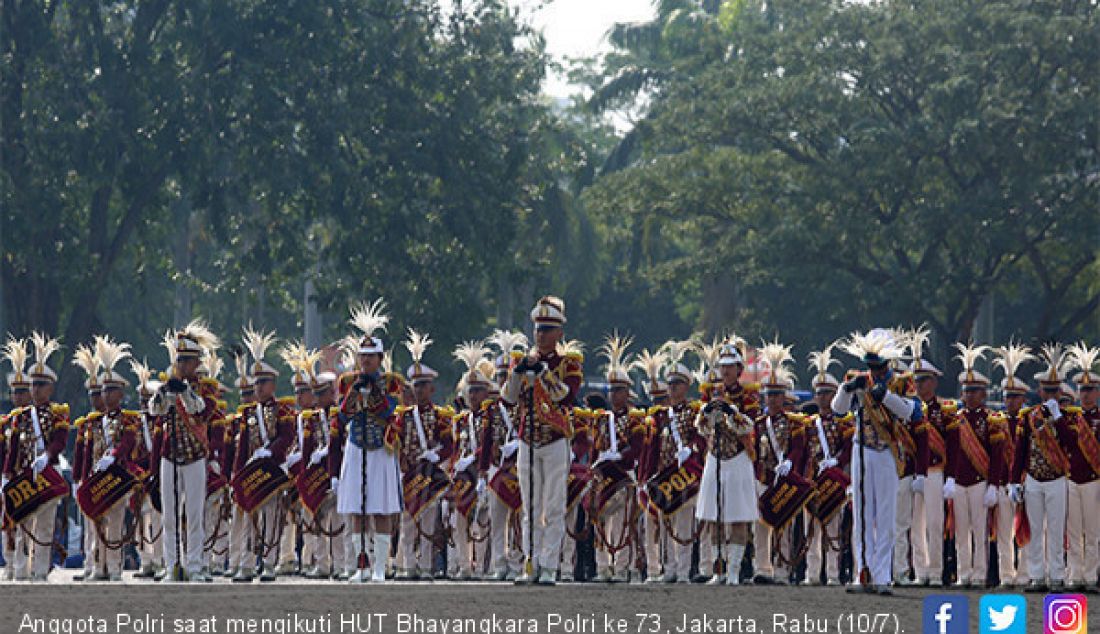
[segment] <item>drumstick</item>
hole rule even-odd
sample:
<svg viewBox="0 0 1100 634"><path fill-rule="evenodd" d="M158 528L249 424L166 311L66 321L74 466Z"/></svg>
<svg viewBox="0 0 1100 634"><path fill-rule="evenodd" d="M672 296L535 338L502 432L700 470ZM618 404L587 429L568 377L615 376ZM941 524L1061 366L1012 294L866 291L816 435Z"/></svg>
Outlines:
<svg viewBox="0 0 1100 634"><path fill-rule="evenodd" d="M535 472L533 450L535 418L534 413L534 387L535 373L531 370L527 370L526 375L528 383L527 402L528 428L527 432L528 440L528 456L529 460L528 477L528 501L529 505L527 521L528 547L528 554L524 569L532 582L534 573L533 554L533 524L535 507L534 502L534 490L533 481Z"/></svg>

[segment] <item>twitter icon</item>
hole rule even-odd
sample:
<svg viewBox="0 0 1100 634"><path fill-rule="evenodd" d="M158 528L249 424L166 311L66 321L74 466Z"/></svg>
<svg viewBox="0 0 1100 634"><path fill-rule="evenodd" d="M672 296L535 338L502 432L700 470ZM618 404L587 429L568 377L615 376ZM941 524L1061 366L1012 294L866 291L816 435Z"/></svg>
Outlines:
<svg viewBox="0 0 1100 634"><path fill-rule="evenodd" d="M981 597L979 605L979 612L980 634L1026 634L1026 619L1027 605L1025 597L1021 595L1005 594L989 594Z"/></svg>

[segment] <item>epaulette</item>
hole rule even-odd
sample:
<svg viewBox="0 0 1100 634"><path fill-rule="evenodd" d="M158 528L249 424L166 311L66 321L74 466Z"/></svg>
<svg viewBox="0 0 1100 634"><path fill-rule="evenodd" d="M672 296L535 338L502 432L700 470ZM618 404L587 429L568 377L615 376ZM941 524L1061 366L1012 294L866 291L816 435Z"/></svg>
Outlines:
<svg viewBox="0 0 1100 634"><path fill-rule="evenodd" d="M693 400L688 403L689 408L696 413L701 410L703 403L699 400Z"/></svg>
<svg viewBox="0 0 1100 634"><path fill-rule="evenodd" d="M355 382L357 378L358 373L349 371L341 374L337 380L337 392L341 394L346 393Z"/></svg>
<svg viewBox="0 0 1100 634"><path fill-rule="evenodd" d="M281 405L296 406L296 401L295 397L291 396L283 396L285 397L280 397L275 400Z"/></svg>
<svg viewBox="0 0 1100 634"><path fill-rule="evenodd" d="M1021 408L1018 413L1019 418L1020 417L1025 417L1031 412L1032 408L1031 406L1027 406Z"/></svg>
<svg viewBox="0 0 1100 634"><path fill-rule="evenodd" d="M835 419L836 422L841 422L846 423L854 420L855 416L854 412L849 412L844 415L836 418Z"/></svg>
<svg viewBox="0 0 1100 634"><path fill-rule="evenodd" d="M386 392L391 395L398 394L403 390L407 382L404 376L396 372L389 372L382 375L383 382Z"/></svg>
<svg viewBox="0 0 1100 634"><path fill-rule="evenodd" d="M643 418L646 414L645 410L638 408L631 408L628 412L628 416L634 418Z"/></svg>
<svg viewBox="0 0 1100 634"><path fill-rule="evenodd" d="M219 380L209 377L199 377L199 385L217 390L218 390L220 386Z"/></svg>
<svg viewBox="0 0 1100 634"><path fill-rule="evenodd" d="M103 418L103 413L97 410L88 413L82 417L86 422L91 422Z"/></svg>
<svg viewBox="0 0 1100 634"><path fill-rule="evenodd" d="M956 401L952 400L941 400L940 403L943 413L954 415L958 410L958 405Z"/></svg>
<svg viewBox="0 0 1100 634"><path fill-rule="evenodd" d="M337 416L339 412L339 406L331 405L328 410L328 417L332 418Z"/></svg>
<svg viewBox="0 0 1100 634"><path fill-rule="evenodd" d="M744 391L749 392L756 393L760 392L761 388L761 384L757 382L753 382L751 383L743 384L742 387Z"/></svg>
<svg viewBox="0 0 1100 634"><path fill-rule="evenodd" d="M855 426L850 426L843 429L841 433L843 438L849 438L854 436L855 432Z"/></svg>
<svg viewBox="0 0 1100 634"><path fill-rule="evenodd" d="M395 415L402 416L408 412L413 408L405 405L398 405L395 409Z"/></svg>
<svg viewBox="0 0 1100 634"><path fill-rule="evenodd" d="M564 358L575 363L579 365L584 363L584 357L583 353L575 351L571 351L564 355Z"/></svg>
<svg viewBox="0 0 1100 634"><path fill-rule="evenodd" d="M578 418L583 420L588 419L592 417L592 412L590 409L579 407L574 407L572 411L574 418Z"/></svg>
<svg viewBox="0 0 1100 634"><path fill-rule="evenodd" d="M1067 413L1075 415L1080 414L1083 412L1082 408L1079 406L1067 406L1062 410Z"/></svg>
<svg viewBox="0 0 1100 634"><path fill-rule="evenodd" d="M245 412L254 406L254 403L249 403L245 404L243 403L238 405L237 412L238 416L243 416Z"/></svg>
<svg viewBox="0 0 1100 634"><path fill-rule="evenodd" d="M645 413L649 416L654 416L664 409L664 406L656 405L651 405Z"/></svg>
<svg viewBox="0 0 1100 634"><path fill-rule="evenodd" d="M436 411L436 415L444 419L451 419L455 417L457 413L453 407L449 405L445 406L440 406L436 405L438 406L434 406Z"/></svg>
<svg viewBox="0 0 1100 634"><path fill-rule="evenodd" d="M70 412L70 406L66 403L55 403L50 406L51 414L58 416L68 417Z"/></svg>
<svg viewBox="0 0 1100 634"><path fill-rule="evenodd" d="M228 407L228 402L225 400L216 400L216 405L219 409L225 411Z"/></svg>

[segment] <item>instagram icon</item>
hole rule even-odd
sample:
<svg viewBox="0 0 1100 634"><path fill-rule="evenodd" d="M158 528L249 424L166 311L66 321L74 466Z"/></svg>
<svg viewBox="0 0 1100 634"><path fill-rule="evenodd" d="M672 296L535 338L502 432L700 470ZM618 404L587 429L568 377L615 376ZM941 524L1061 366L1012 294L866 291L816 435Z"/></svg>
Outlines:
<svg viewBox="0 0 1100 634"><path fill-rule="evenodd" d="M1088 630L1087 625L1087 600L1084 595L1066 594L1057 594L1044 597L1044 634L1086 634Z"/></svg>

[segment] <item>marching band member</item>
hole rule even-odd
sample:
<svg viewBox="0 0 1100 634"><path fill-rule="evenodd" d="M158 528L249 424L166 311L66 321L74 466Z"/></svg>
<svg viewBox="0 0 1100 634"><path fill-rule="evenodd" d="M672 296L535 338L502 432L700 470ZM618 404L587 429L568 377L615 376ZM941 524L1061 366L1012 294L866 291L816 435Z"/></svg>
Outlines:
<svg viewBox="0 0 1100 634"><path fill-rule="evenodd" d="M1100 559L1097 551L1100 540L1100 515L1096 511L1100 496L1100 414L1096 406L1100 377L1093 370L1100 348L1089 348L1082 342L1069 347L1069 355L1073 367L1079 371L1072 379L1078 388L1081 406L1063 408L1068 417L1069 440L1067 450L1070 466L1067 494L1068 586L1074 590L1095 589Z"/></svg>
<svg viewBox="0 0 1100 634"><path fill-rule="evenodd" d="M479 416L481 428L477 464L479 473L478 492L481 496L500 471L515 471L517 449L519 445L515 428L516 405L507 403L500 397L500 388L507 379L513 355L520 359L523 353L519 350L528 346L527 338L522 333L496 330L489 339L501 352L493 361L494 384L489 387L490 397L483 403ZM500 581L512 581L519 575L522 564L521 545L512 537L515 533L508 528L518 520L517 511L495 490L488 497L490 520L489 548L492 559L490 568L493 579Z"/></svg>
<svg viewBox="0 0 1100 634"><path fill-rule="evenodd" d="M31 381L26 371L28 353L26 340L13 338L9 335L3 349L3 358L12 364L13 372L8 375L8 381L13 409L0 419L0 471L6 462L6 457L13 442L14 434L13 422L19 413L31 405ZM6 513L0 516L0 537L3 541L3 554L5 565L0 580L15 581L17 577L15 566L15 543L16 527ZM20 570L18 580L26 579L27 574L26 570Z"/></svg>
<svg viewBox="0 0 1100 634"><path fill-rule="evenodd" d="M653 406L649 411L651 421L650 432L640 458L638 479L640 483L649 482L655 476L674 466L682 469L693 455L701 456L705 450L705 443L693 424L701 405L697 402L689 401L687 395L693 381L692 373L682 362L683 356L692 345L691 340L666 344L667 355L654 355L653 362L667 365L667 403ZM660 511L648 500L645 518L645 540L648 581L689 583L694 529L694 506L697 495L697 487L695 495L688 497L685 490L678 509L668 515ZM651 397L656 401L655 392L661 387L659 374L648 367L644 356L638 360L650 377ZM661 567L664 573L658 576Z"/></svg>
<svg viewBox="0 0 1100 634"><path fill-rule="evenodd" d="M211 447L218 446L219 450L208 457L207 494L204 506L204 532L207 537L204 546L207 564L202 571L206 577L225 575L232 511L231 493L226 475L230 472L232 463L227 459L228 425L229 420L226 414L227 402L223 399L228 389L217 379L225 363L216 355L217 346L204 349L199 369L200 383L206 390L215 395L219 415L212 418L208 427L208 436L211 440Z"/></svg>
<svg viewBox="0 0 1100 634"><path fill-rule="evenodd" d="M916 393L922 408L922 418L914 424L914 434L917 445L915 473L910 484L913 495L913 510L911 526L912 559L917 584L938 587L943 585L944 474L947 457L947 429L956 416L956 405L954 401L940 399L936 393L942 372L922 355L930 332L922 327L910 333L909 346L913 359L911 367ZM904 562L904 552L895 548L895 574L899 558Z"/></svg>
<svg viewBox="0 0 1100 634"><path fill-rule="evenodd" d="M1021 550L1019 566L1014 557L1016 553L1014 531L1017 504L1011 497L1013 463L1021 435L1025 426L1028 409L1023 407L1029 390L1027 384L1015 376L1022 363L1035 359L1026 346L1011 344L994 349L995 354L994 365L1002 368L1006 374L1001 384L1005 407L1003 414L1006 423L1007 441L1004 446L1007 453L1001 466L1003 473L998 475L998 481L1006 484L998 488L996 515L996 537L998 556L998 569L1001 587L1007 587L1024 584L1026 578L1023 552Z"/></svg>
<svg viewBox="0 0 1100 634"><path fill-rule="evenodd" d="M202 350L216 345L217 339L201 321L195 320L179 331L167 333L164 342L170 361L169 373L166 380L149 400L149 412L160 419L160 439L152 462L159 467L162 508L162 537L166 579L204 581L202 570L202 556L205 539L203 516L206 493L207 457L216 458L221 446L211 446L210 423L221 417L216 402L216 394L200 382L198 372ZM180 509L187 518L186 561L180 561L183 536L178 533L184 522Z"/></svg>
<svg viewBox="0 0 1100 634"><path fill-rule="evenodd" d="M757 386L742 387L740 380L744 367L743 341L735 337L733 342L714 347L720 383L701 386L705 403L696 419L696 428L707 440L708 451L696 505L696 519L708 523L705 542L713 542L707 551L700 549L700 574L715 572L707 583L738 585L741 566L752 525L759 517L754 469L755 451L753 417L760 415ZM719 567L724 563L727 571L724 578Z"/></svg>
<svg viewBox="0 0 1100 634"><path fill-rule="evenodd" d="M640 509L638 521L642 523L640 542L636 548L645 561L646 574L645 583L656 583L662 580L661 570L666 567L667 546L663 541L660 511L649 501L647 485L659 460L651 455L658 443L655 438L658 426L657 417L666 419L667 412L662 411L668 401L668 385L663 379L662 375L668 362L667 348L674 342L667 342L655 354L646 349L638 354L633 367L643 372L646 379L644 387L653 405L646 411L645 432L637 459L637 502Z"/></svg>
<svg viewBox="0 0 1100 634"><path fill-rule="evenodd" d="M511 369L501 395L507 402L516 403L520 443L518 465L520 490L523 497L523 545L527 563L524 574L517 578L517 583L555 584L565 530L566 486L569 467L569 442L573 434L569 415L577 397L583 374L580 363L571 357L559 354L558 347L566 320L564 302L554 296L544 296L529 314L535 326L535 347Z"/></svg>
<svg viewBox="0 0 1100 634"><path fill-rule="evenodd" d="M2 489L17 477L25 477L35 481L46 470L58 465L67 440L70 426L68 405L51 402L57 376L55 371L47 365L50 356L60 348L57 340L36 332L31 335L35 359L30 371L32 404L11 415L9 422L7 454L2 472ZM16 580L26 579L28 567L31 571L30 580L47 581L56 513L59 502L55 499L40 505L16 527L14 566ZM28 554L32 556L32 562L27 561Z"/></svg>
<svg viewBox="0 0 1100 634"><path fill-rule="evenodd" d="M921 405L901 396L909 391L908 381L890 368L890 362L901 355L892 335L878 328L866 334L854 333L840 346L844 351L862 360L868 366L868 372L859 374L842 384L831 404L834 415L842 416L854 411L856 415L856 445L853 449L853 547L857 576L865 569L870 573L870 585L859 578L852 589L891 595L891 556L895 542L897 491L900 472L904 469L905 451L915 451L915 445L908 430L908 422L921 420Z"/></svg>
<svg viewBox="0 0 1100 634"><path fill-rule="evenodd" d="M84 384L91 408L89 412L73 421L72 426L75 431L72 477L74 484L79 485L88 474L84 470L86 449L88 442L87 430L97 424L102 415L104 408L99 372L100 364L93 347L86 344L78 344L74 351L72 363L83 370L86 376ZM82 516L82 543L84 555L83 573L74 580L98 581L95 564L101 555L98 550L99 541L96 539L94 527Z"/></svg>
<svg viewBox="0 0 1100 634"><path fill-rule="evenodd" d="M394 517L403 511L402 480L398 459L401 444L399 423L393 416L404 385L403 379L392 372L381 373L384 351L383 341L374 333L385 329L390 317L382 313L385 303L380 299L371 304L364 303L352 309L351 323L360 333L355 358L355 370L343 374L338 381L340 396L339 412L333 423L328 459L330 472L340 471L332 483L337 495L337 513L351 517L353 524L348 529L357 570L349 579L350 583L385 582ZM371 570L366 569L368 529L372 534L373 549L370 556Z"/></svg>
<svg viewBox="0 0 1100 634"><path fill-rule="evenodd" d="M400 462L405 484L412 482L412 477L424 470L430 471L443 466L450 457L454 447L454 440L451 435L452 410L433 404L433 399L438 372L422 362L423 354L433 341L429 337L409 328L409 339L404 343L414 361L407 371L408 380L412 383L415 400L415 404L397 407L398 428L401 432ZM442 528L440 524L440 497L446 492L446 488L435 490L425 487L426 496L418 508L410 508L410 497L405 498L406 511L402 514L399 542L401 556L397 578L407 580L434 577L433 543Z"/></svg>
<svg viewBox="0 0 1100 634"><path fill-rule="evenodd" d="M313 373L311 368L311 387L315 401L314 409L309 411L309 416L304 415L305 429L303 455L309 457L309 467L323 464L330 479L339 476L339 472L330 470L327 460L332 439L330 422L337 416L335 383L337 378L333 372ZM336 491L332 490L332 503L323 504L313 516L314 525L324 534L310 534L306 536L307 543L312 543L311 550L315 558L315 565L307 574L307 578L328 578L345 579L349 568L344 530L345 524L336 511L335 502Z"/></svg>
<svg viewBox="0 0 1100 634"><path fill-rule="evenodd" d="M131 472L136 470L131 460L141 422L138 412L121 409L124 390L130 383L114 369L118 362L129 356L129 344L112 342L107 336L96 336L95 341L95 355L103 371L101 381L104 410L94 422L86 422L83 462L80 468L85 480L95 473L101 472L116 464ZM96 567L86 580L100 580L121 581L122 567L122 542L126 505L118 504L99 519L87 522L96 542Z"/></svg>
<svg viewBox="0 0 1100 634"><path fill-rule="evenodd" d="M817 371L811 382L814 403L818 409L808 423L807 436L807 457L805 475L813 479L826 469L838 468L850 474L852 439L854 432L851 414L839 417L833 415L831 404L840 383L829 371L830 366L840 363L831 356L835 342L821 351L810 353L810 367ZM827 523L821 523L807 511L804 522L813 523L806 559L807 567L807 584L819 586L824 548L825 569L827 585L840 586L840 544L842 512L837 511ZM837 543L835 549L829 542L828 535L835 536Z"/></svg>
<svg viewBox="0 0 1100 634"><path fill-rule="evenodd" d="M130 358L130 367L137 380L137 389L139 400L139 428L131 460L141 474L143 491L135 509L141 537L140 547L141 569L135 574L136 578L153 578L164 569L160 513L153 504L152 495L159 495L159 483L156 476L158 471L153 462L153 456L158 452L154 446L159 436L159 424L157 418L150 415L148 407L149 400L160 386L161 382L152 380L152 372L147 363Z"/></svg>
<svg viewBox="0 0 1100 634"><path fill-rule="evenodd" d="M786 411L787 383L790 376L785 364L791 360L791 347L776 343L764 343L759 356L768 364L767 377L763 384L765 408L755 421L755 470L758 496L792 472L798 474L803 472L806 446L806 419L801 415ZM788 531L782 538L776 540L776 532L782 533L784 527L769 525L761 518L754 524L754 537L755 555L754 560L755 582L788 585L790 576L789 561L793 555L791 535ZM780 563L773 563L773 553Z"/></svg>
<svg viewBox="0 0 1100 634"><path fill-rule="evenodd" d="M945 468L944 498L954 500L957 577L956 587L968 587L985 584L989 549L987 523L988 510L996 506L998 485L1005 484L994 480L1003 470L1003 446L1007 439L1007 424L1002 414L990 412L985 406L989 380L975 368L989 347L955 343L963 369L958 379L962 389L963 407L947 429L948 458Z"/></svg>
<svg viewBox="0 0 1100 634"><path fill-rule="evenodd" d="M454 440L455 448L452 454L451 474L455 499L450 503L453 520L452 534L454 560L448 556L449 566L458 580L470 580L481 570L475 570L475 554L483 556L484 548L478 549L472 534L485 494L485 486L481 483L477 462L479 455L479 444L482 434L482 421L492 379L483 373L481 365L490 350L480 342L471 341L457 346L453 353L454 357L466 367L462 377L460 395L466 407L453 418L451 436ZM460 499L463 495L472 497L475 502L468 508L461 508ZM478 568L483 568L484 560L479 557L476 562ZM465 491L461 487L471 485L473 491Z"/></svg>
<svg viewBox="0 0 1100 634"><path fill-rule="evenodd" d="M248 373L248 363L245 354L235 354L234 362L238 377L236 384L239 396L239 403L237 409L226 417L226 426L225 471L230 474L235 461L236 448L240 440L241 433L246 424L243 415L249 405L255 402L255 387L252 379ZM233 503L228 547L229 561L225 576L232 578L237 576L243 569L254 567L255 553L249 544L251 529L250 517L239 504Z"/></svg>
<svg viewBox="0 0 1100 634"><path fill-rule="evenodd" d="M630 400L633 381L627 370L631 360L626 351L633 339L620 337L617 332L605 338L599 353L607 360L606 377L609 387L610 409L597 413L592 425L594 458L592 462L594 473L593 488L589 493L591 521L596 532L597 582L626 581L635 567L630 545L634 529L632 525L635 495L631 489L638 454L645 439L644 413L633 408ZM601 505L599 491L606 486L619 488ZM625 478L619 482L604 477L604 473ZM623 556L616 558L617 552L623 552ZM603 468L614 469L604 472Z"/></svg>
<svg viewBox="0 0 1100 634"><path fill-rule="evenodd" d="M293 438L287 453L286 464L290 481L296 482L298 476L307 465L302 459L309 455L305 450L306 437L318 433L317 425L328 423L312 410L315 403L311 382L312 368L320 357L318 353L309 351L302 341L287 343L279 352L280 356L292 371L291 383L294 394L295 421ZM299 497L292 488L285 497L286 506L286 526L281 535L277 575L292 575L305 570L311 559L314 540L307 536L302 538L301 567L298 561L296 547L301 531L304 510Z"/></svg>
<svg viewBox="0 0 1100 634"><path fill-rule="evenodd" d="M1013 463L1010 494L1015 503L1024 503L1031 537L1025 548L1029 581L1026 592L1043 592L1063 588L1065 580L1065 543L1064 538L1067 490L1066 477L1071 467L1066 452L1070 432L1057 400L1066 359L1063 347L1055 343L1042 346L1042 356L1048 368L1034 376L1040 385L1040 398L1045 401L1029 410L1021 427Z"/></svg>
<svg viewBox="0 0 1100 634"><path fill-rule="evenodd" d="M287 455L294 442L294 427L297 414L293 398L275 398L279 371L264 360L266 352L275 339L275 332L264 333L248 327L244 330L243 343L253 359L250 372L254 384L255 402L246 406L241 415L243 422L235 448L233 478L237 478L249 463L258 460L270 460L285 469ZM259 504L245 519L251 523L252 545L258 552L261 567L260 582L270 582L276 579L281 537L281 530L286 514L281 501L282 492L278 492ZM246 565L242 566L233 580L237 582L248 582L254 578L253 561L250 557Z"/></svg>

